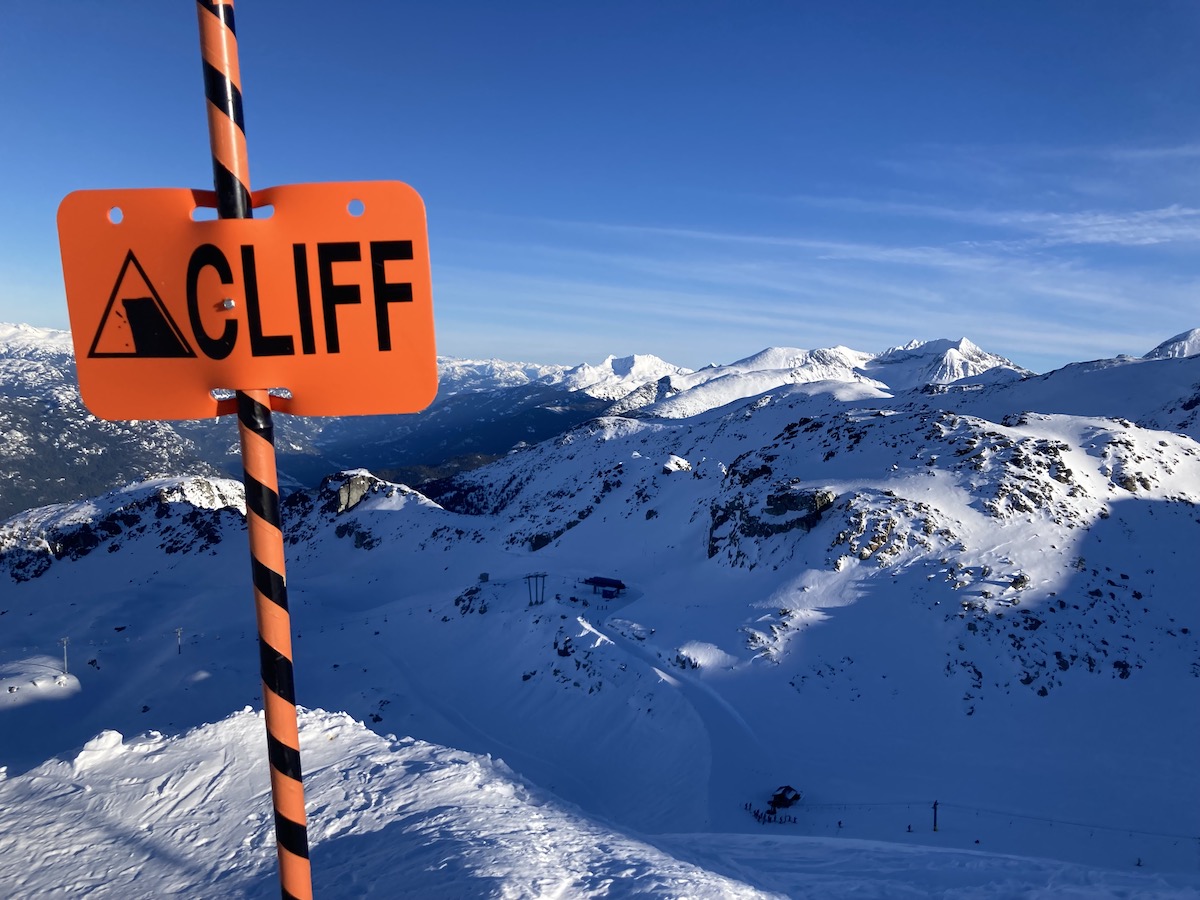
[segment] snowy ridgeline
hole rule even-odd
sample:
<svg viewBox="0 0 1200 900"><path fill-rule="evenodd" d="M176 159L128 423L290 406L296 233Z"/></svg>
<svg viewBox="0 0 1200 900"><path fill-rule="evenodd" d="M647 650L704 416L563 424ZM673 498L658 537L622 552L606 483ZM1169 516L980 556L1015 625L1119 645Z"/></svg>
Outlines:
<svg viewBox="0 0 1200 900"><path fill-rule="evenodd" d="M929 391L976 392L1016 385L1019 392L1005 395L1009 411L1107 413L1056 407L1063 379L1056 373L1033 377L1026 370L965 340L914 341L876 354L840 347L811 350L775 346L734 362L708 366L694 372L649 355L611 356L596 364L569 366L439 357L439 392L433 406L419 415L313 419L279 416L275 425L281 482L288 490L315 487L322 477L347 465L364 466L410 483L449 475L551 437L583 421L602 414L682 419L796 383L836 385L845 400L854 397L883 401ZM223 419L183 422L100 422L81 405L68 333L0 323L0 519L34 506L94 496L114 487L168 473L240 475L233 424ZM1190 332L1163 343L1144 359L1128 357L1084 365L1124 368L1187 358L1198 339ZM1139 412L1127 410L1121 414L1143 425ZM1173 418L1156 427L1178 424Z"/></svg>
<svg viewBox="0 0 1200 900"><path fill-rule="evenodd" d="M667 835L652 839L623 833L521 780L503 762L419 741L377 735L344 714L302 710L301 743L305 759L315 891L320 898L397 897L658 897L725 898L893 896L1008 898L1021 896L1126 897L1190 897L1196 890L1180 877L1125 875L1063 863L938 848L938 836L923 828L919 839L884 843L858 838L849 820L838 837L798 837L781 828L759 835ZM278 897L266 773L261 758L263 718L249 709L173 738L153 732L133 740L106 730L70 758L46 763L23 775L0 780L0 884L11 897L94 896L130 900L168 896ZM971 823L984 838L997 824Z"/></svg>

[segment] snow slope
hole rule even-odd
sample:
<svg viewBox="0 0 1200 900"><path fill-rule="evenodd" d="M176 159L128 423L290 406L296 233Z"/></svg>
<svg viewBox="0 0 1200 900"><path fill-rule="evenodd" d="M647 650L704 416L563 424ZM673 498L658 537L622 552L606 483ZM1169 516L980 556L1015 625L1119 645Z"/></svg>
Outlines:
<svg viewBox="0 0 1200 900"><path fill-rule="evenodd" d="M1078 416L1099 416L1118 417L1147 428L1167 430L1200 438L1198 423L1200 404L1200 356L1137 359L1131 357L1072 364L1044 375L1028 377L1018 382L983 385L948 386L940 389L929 389L908 404L909 408L954 409L997 421L1027 411Z"/></svg>
<svg viewBox="0 0 1200 900"><path fill-rule="evenodd" d="M1013 897L1054 883L1056 896L1121 897L1137 891L1163 897L1195 896L1184 880L1165 876L1119 875L1078 866L912 844L883 844L857 839L802 838L780 833L750 840L736 836L671 836L652 842L625 834L523 781L502 762L408 738L377 735L345 715L303 710L301 717L315 892L319 897L652 897L733 898L884 896L898 895ZM68 759L50 761L27 774L0 780L0 801L9 814L0 820L0 880L11 896L105 896L131 900L180 894L248 898L277 896L273 837L266 809L268 782L260 757L263 728L262 715L247 709L172 738L154 731L132 739L105 730Z"/></svg>
<svg viewBox="0 0 1200 900"><path fill-rule="evenodd" d="M595 895L619 881L632 881L627 896L663 896L681 884L695 897L762 897L770 894L672 857L645 842L618 833L520 780L503 762L417 741L377 735L344 714L302 712L301 742L312 821L310 832L317 896L330 897ZM24 775L0 780L0 800L7 812L22 810L20 819L6 815L0 827L0 881L11 896L77 895L152 898L178 894L232 897L277 897L273 825L269 816L269 781L260 753L264 727L261 714L248 709L173 738L154 731L129 740L113 730L100 733L69 759L51 761Z"/></svg>
<svg viewBox="0 0 1200 900"><path fill-rule="evenodd" d="M1192 558L1200 521L1200 450L1193 436L1154 423L1192 403L1194 359L1072 366L1044 379L893 394L865 380L787 384L683 418L601 417L420 493L357 470L284 501L299 701L334 713L309 713L306 735L338 730L338 764L305 745L318 878L332 896L391 891L406 878L429 896L604 896L1045 896L1197 896L1200 777L1192 760L1200 732L1200 650ZM0 525L0 764L8 767L0 798L9 818L56 828L83 819L69 853L29 829L0 825L0 886L19 896L54 876L88 891L89 872L145 880L147 897L187 877L223 896L270 892L263 802L245 761L262 751L205 756L251 739L259 680L238 485L206 478L156 482L89 501L20 514ZM765 822L753 814L784 783L805 792L792 821ZM174 804L156 795L155 762L192 773ZM138 830L160 803L171 851ZM627 589L606 598L583 581L595 574L619 578ZM231 846L254 850L225 877ZM66 636L69 676L54 672Z"/></svg>

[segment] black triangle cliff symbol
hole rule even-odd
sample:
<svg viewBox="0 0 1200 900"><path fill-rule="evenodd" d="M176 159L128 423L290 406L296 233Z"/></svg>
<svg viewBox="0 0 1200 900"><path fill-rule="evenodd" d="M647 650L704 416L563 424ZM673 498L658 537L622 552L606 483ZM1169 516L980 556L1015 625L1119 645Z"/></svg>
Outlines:
<svg viewBox="0 0 1200 900"><path fill-rule="evenodd" d="M88 354L88 358L187 358L195 355L138 261L130 249L120 270ZM116 304L131 263L136 270L150 296L120 297L121 303ZM98 349L108 330L107 350Z"/></svg>

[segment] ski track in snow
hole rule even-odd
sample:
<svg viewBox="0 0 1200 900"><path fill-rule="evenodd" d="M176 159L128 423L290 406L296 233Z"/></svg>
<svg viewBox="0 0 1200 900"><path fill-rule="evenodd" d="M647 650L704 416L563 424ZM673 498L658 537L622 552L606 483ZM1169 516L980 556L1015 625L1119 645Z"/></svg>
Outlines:
<svg viewBox="0 0 1200 900"><path fill-rule="evenodd" d="M730 784L729 772L738 772L744 780L753 780L755 776L766 783L767 773L780 768L778 764L764 765L762 761L768 754L767 748L750 726L732 706L715 691L698 679L678 672L668 675L662 671L663 661L646 648L616 631L608 632L591 623L585 623L587 629L601 634L630 657L637 660L684 696L702 722L709 747L708 821L704 825L708 828L717 828L726 823L730 813L748 799L739 795L736 784Z"/></svg>

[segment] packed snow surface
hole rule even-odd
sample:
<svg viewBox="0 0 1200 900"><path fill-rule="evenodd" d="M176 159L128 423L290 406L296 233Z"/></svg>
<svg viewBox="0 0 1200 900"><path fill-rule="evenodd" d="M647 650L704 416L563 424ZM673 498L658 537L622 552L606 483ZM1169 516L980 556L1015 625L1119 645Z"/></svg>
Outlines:
<svg viewBox="0 0 1200 900"><path fill-rule="evenodd" d="M1079 897L1195 896L1182 878L1113 873L1078 865L938 847L936 834L891 844L851 837L800 837L778 828L761 836L665 834L651 838L624 833L522 780L503 761L408 738L377 735L345 714L301 711L301 748L304 755L314 889L317 897L637 897L740 898L894 896L1005 898L1021 896ZM260 898L278 896L267 772L261 758L263 716L249 709L171 737L155 731L132 737L104 730L69 758L52 760L22 775L0 780L0 881L9 897L95 896L131 900L179 895Z"/></svg>

